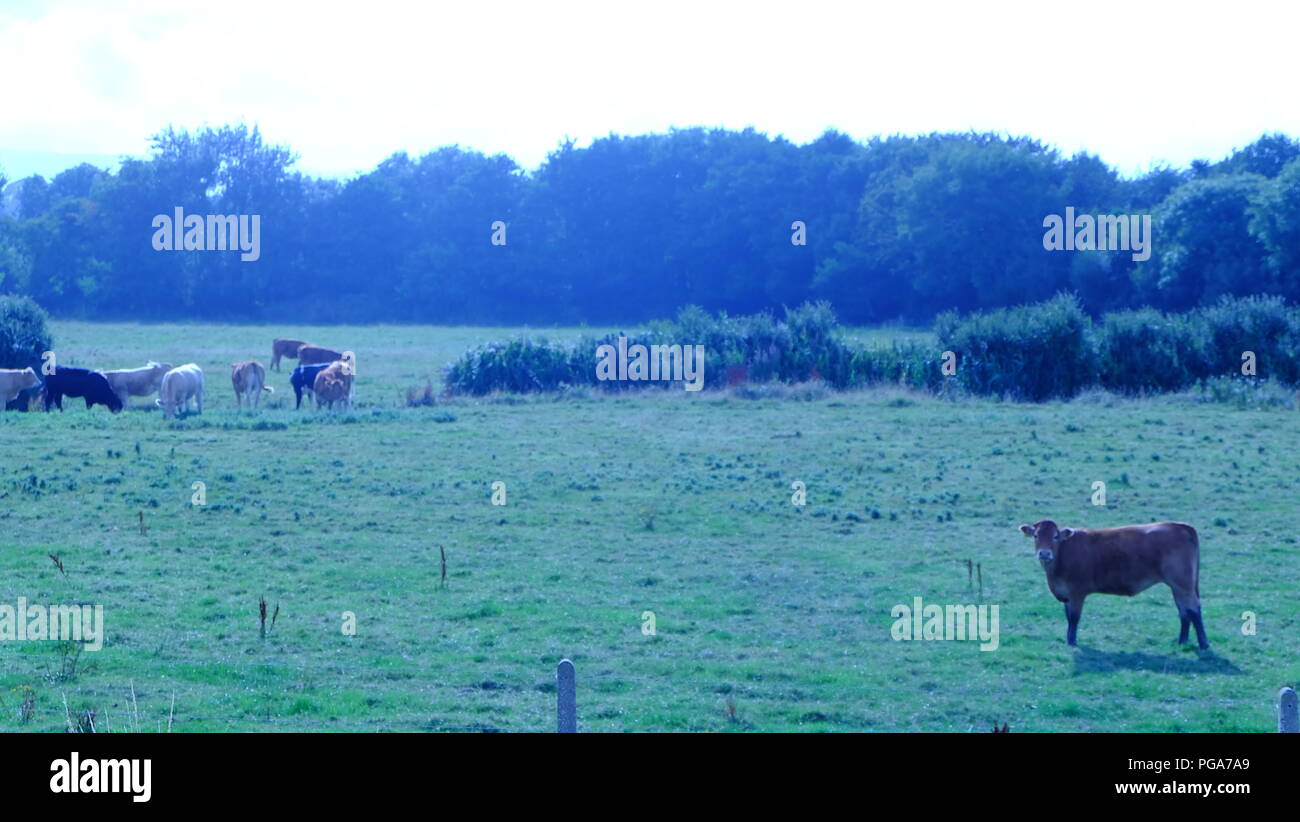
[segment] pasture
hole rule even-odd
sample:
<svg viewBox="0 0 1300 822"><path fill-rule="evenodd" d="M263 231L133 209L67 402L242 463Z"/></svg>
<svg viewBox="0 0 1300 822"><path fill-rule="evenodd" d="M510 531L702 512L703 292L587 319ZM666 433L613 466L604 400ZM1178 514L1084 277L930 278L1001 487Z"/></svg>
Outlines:
<svg viewBox="0 0 1300 822"><path fill-rule="evenodd" d="M652 390L620 396L498 397L405 408L400 400L467 347L514 333L512 329L98 324L54 322L59 364L123 369L151 359L198 363L206 372L205 412L168 425L143 397L118 416L71 400L64 413L0 414L0 603L102 603L107 631L103 650L78 654L59 642L0 642L0 730L64 730L68 712L95 711L97 728L189 731L554 729L554 665L566 655L577 665L579 729L591 731L985 731L996 720L1029 731L1272 731L1277 688L1300 680L1300 413L1239 409L1177 397L1133 401L1096 397L1039 405L933 399L886 389L840 394L809 389L755 400L732 393ZM1079 528L1168 519L1190 522L1201 532L1201 592L1210 653L1177 647L1177 613L1164 585L1131 599L1098 595L1087 600L1076 650L1065 646L1065 619L1017 525L1046 518ZM268 364L272 337L290 336L357 351L357 406L349 413L294 412L288 361L259 412L235 411L228 364L250 358ZM891 608L920 596L928 603L999 605L1000 648L982 653L975 642L893 641ZM259 639L258 598L279 611L273 631ZM1093 481L1107 483L1107 507L1091 505ZM807 484L807 506L791 505L792 481ZM490 504L494 481L506 482L507 505ZM1242 635L1243 611L1257 614L1257 634ZM982 592L968 581L967 560L980 565ZM192 505L193 482L206 484L206 505ZM343 612L356 613L356 635L342 634ZM642 633L642 612L655 613L656 635ZM571 339L576 328L538 334Z"/></svg>

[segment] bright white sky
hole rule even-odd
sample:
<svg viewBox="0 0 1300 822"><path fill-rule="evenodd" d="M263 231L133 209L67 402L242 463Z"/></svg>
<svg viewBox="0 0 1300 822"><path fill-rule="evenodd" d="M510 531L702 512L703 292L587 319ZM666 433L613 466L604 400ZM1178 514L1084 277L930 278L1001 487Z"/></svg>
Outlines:
<svg viewBox="0 0 1300 822"><path fill-rule="evenodd" d="M347 176L370 168L398 149L418 154L452 142L489 153L504 152L531 169L568 134L581 144L611 132L631 134L695 125L755 128L803 143L832 126L862 140L878 134L978 129L1032 135L1070 153L1085 148L1130 174L1162 161L1181 166L1198 157L1217 159L1268 130L1300 135L1296 89L1300 4L1106 2L1058 3L783 2L779 4L691 2L440 2L284 3L262 0L185 4L167 0L44 2L0 0L0 168L16 179L15 150L106 155L145 154L148 136L167 124L190 128L240 122L260 125L266 138L296 150L307 173Z"/></svg>

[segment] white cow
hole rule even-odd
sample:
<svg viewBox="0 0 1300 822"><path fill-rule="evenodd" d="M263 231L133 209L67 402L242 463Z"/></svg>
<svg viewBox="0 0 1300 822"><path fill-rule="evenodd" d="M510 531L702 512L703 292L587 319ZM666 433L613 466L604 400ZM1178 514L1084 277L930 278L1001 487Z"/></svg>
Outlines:
<svg viewBox="0 0 1300 822"><path fill-rule="evenodd" d="M190 363L172 369L163 376L159 392L158 406L163 409L164 419L174 416L181 411L188 411L188 405L191 398L195 399L198 413L202 413L203 391L203 372L196 364Z"/></svg>
<svg viewBox="0 0 1300 822"><path fill-rule="evenodd" d="M42 384L31 367L23 369L0 369L0 411L4 408L7 403L13 400L24 390Z"/></svg>

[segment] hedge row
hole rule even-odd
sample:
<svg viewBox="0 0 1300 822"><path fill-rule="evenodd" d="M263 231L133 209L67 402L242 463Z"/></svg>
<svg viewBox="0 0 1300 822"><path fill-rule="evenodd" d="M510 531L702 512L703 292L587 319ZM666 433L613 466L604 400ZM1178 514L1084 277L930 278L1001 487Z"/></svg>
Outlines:
<svg viewBox="0 0 1300 822"><path fill-rule="evenodd" d="M889 383L937 393L953 384L970 393L1033 401L1071 397L1091 385L1129 394L1177 391L1214 378L1242 374L1243 352L1254 352L1256 376L1289 385L1300 383L1300 310L1272 297L1225 298L1212 306L1173 316L1149 309L1108 314L1095 324L1072 295L1063 294L1043 303L963 316L948 312L935 320L936 346L897 341L882 347L853 347L846 343L831 308L825 303L811 303L787 310L783 320L766 313L739 317L713 316L696 307L684 309L675 320L655 323L646 331L628 336L628 345L680 344L705 346L705 386L713 388L735 383L800 382L817 378L838 389ZM489 344L470 351L448 367L445 382L451 393L480 395L495 391L553 391L572 386L591 386L609 390L676 385L670 382L598 381L595 353L600 345L617 345L617 333L598 337L584 337L571 347L524 339ZM944 376L941 367L945 350L956 354L956 376Z"/></svg>
<svg viewBox="0 0 1300 822"><path fill-rule="evenodd" d="M627 335L628 345L702 345L705 352L704 385L712 389L735 383L796 382L820 379L839 389L886 381L937 391L942 383L938 361L930 347L900 342L881 348L854 348L843 342L841 329L828 303L808 303L787 311L781 321L766 313L737 317L711 315L695 306L681 310L675 320L652 324L648 331ZM617 346L619 334L583 337L573 346L556 345L543 340L520 339L490 343L467 352L447 368L444 381L450 393L480 395L495 391L523 392L560 390L572 386L591 386L613 391L647 387L682 387L676 382L599 381L596 374L596 352L601 345Z"/></svg>
<svg viewBox="0 0 1300 822"><path fill-rule="evenodd" d="M1300 310L1277 297L1224 298L1215 304L1179 315L1148 309L1111 313L1095 325L1072 295L1060 295L1044 303L967 316L943 315L935 322L939 348L958 353L958 381L968 392L1036 401L1070 397L1092 384L1124 395L1180 391L1216 377L1243 376L1244 353L1253 352L1253 376L1289 385L1300 383Z"/></svg>
<svg viewBox="0 0 1300 822"><path fill-rule="evenodd" d="M704 376L706 387L720 387L741 368L752 381L807 379L823 370L835 370L853 354L838 341L835 317L824 305L807 305L787 313L786 322L778 323L768 314L741 317L713 316L694 306L682 310L674 321L653 323L648 331L627 335L627 345L702 345L706 354ZM552 391L577 385L598 386L609 390L670 385L666 382L599 381L596 374L596 352L601 345L618 345L619 333L584 337L572 346L553 345L545 340L520 339L491 343L469 351L448 367L444 381L452 393L479 395L495 391Z"/></svg>

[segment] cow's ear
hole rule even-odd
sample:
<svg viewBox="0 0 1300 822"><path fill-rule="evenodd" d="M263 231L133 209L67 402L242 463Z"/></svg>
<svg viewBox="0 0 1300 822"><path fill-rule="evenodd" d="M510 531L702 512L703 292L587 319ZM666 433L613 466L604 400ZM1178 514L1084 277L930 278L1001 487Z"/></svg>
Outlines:
<svg viewBox="0 0 1300 822"><path fill-rule="evenodd" d="M1063 528L1059 530L1058 535L1059 540L1062 541L1069 539L1074 533L1074 529L1068 528Z"/></svg>
<svg viewBox="0 0 1300 822"><path fill-rule="evenodd" d="M1023 524L1018 528L1025 536L1030 537L1034 537L1034 530L1033 526L1027 524Z"/></svg>

